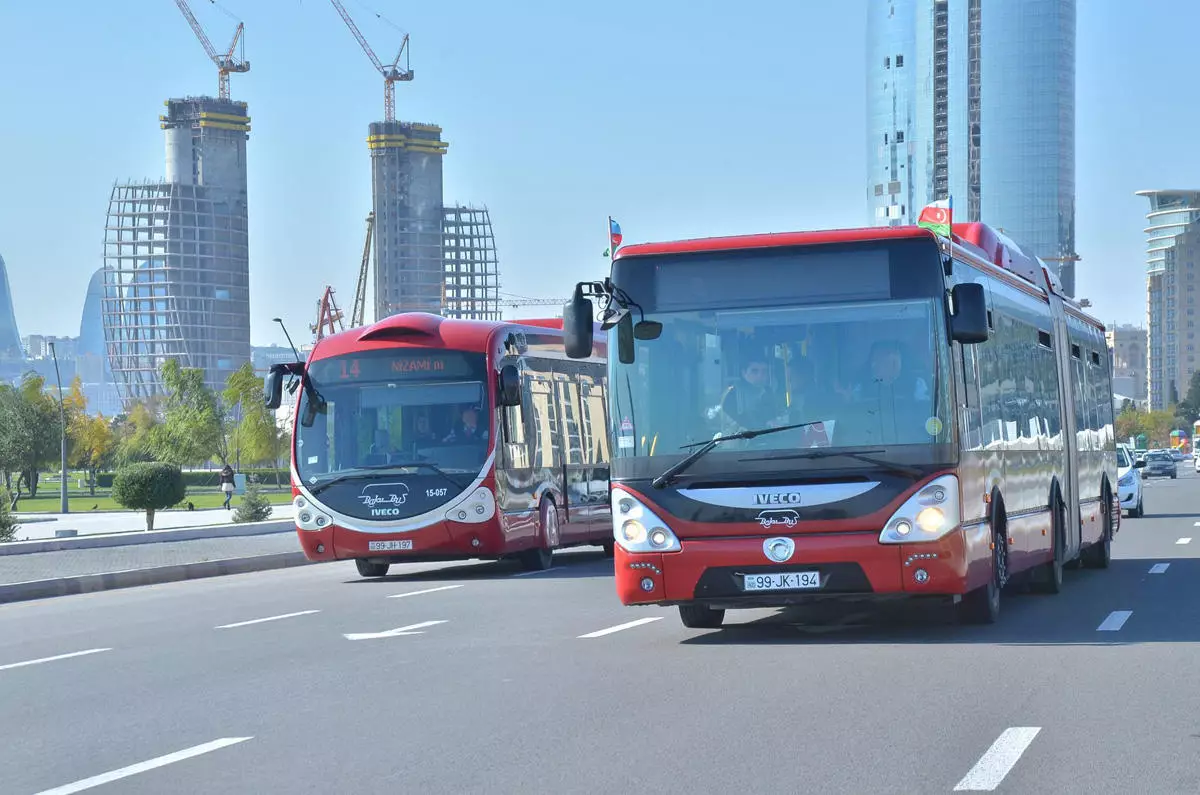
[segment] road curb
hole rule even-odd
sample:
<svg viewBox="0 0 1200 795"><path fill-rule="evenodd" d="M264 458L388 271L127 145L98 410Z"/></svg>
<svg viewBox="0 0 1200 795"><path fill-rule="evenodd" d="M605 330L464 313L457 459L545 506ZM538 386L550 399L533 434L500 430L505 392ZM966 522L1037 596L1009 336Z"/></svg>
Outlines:
<svg viewBox="0 0 1200 795"><path fill-rule="evenodd" d="M311 563L301 551L236 558L78 576L0 585L0 604L14 602L181 581L294 567Z"/></svg>
<svg viewBox="0 0 1200 795"><path fill-rule="evenodd" d="M48 539L0 543L0 556L41 553L67 550L100 548L195 540L210 538L230 538L256 536L296 531L293 519L272 519L264 522L214 525L151 531L129 531L107 534L98 534L59 539Z"/></svg>

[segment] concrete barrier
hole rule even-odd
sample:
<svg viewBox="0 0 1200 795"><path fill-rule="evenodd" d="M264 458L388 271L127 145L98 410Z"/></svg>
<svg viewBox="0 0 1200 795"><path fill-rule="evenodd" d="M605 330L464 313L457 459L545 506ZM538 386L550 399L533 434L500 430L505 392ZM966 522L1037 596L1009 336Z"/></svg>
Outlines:
<svg viewBox="0 0 1200 795"><path fill-rule="evenodd" d="M213 538L231 538L289 532L295 532L295 525L292 519L243 524L229 524L172 529L157 531L133 531L41 540L0 543L0 555L15 555L67 550L100 548Z"/></svg>

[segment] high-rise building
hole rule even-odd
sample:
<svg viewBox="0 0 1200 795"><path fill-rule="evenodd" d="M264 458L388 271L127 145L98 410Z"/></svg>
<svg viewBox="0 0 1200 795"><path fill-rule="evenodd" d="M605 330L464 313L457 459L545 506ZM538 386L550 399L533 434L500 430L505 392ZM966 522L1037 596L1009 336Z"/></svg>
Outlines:
<svg viewBox="0 0 1200 795"><path fill-rule="evenodd" d="M1149 199L1150 208L1147 214L1147 283L1148 377L1150 405L1152 409L1164 409L1185 396L1193 373L1197 370L1198 322L1200 318L1196 296L1200 293L1200 201L1200 190L1145 190L1136 193Z"/></svg>
<svg viewBox="0 0 1200 795"><path fill-rule="evenodd" d="M1146 401L1148 386L1147 381L1148 373L1147 366L1148 338L1146 328L1129 324L1122 324L1110 326L1106 332L1106 341L1112 357L1113 393L1138 401Z"/></svg>
<svg viewBox="0 0 1200 795"><path fill-rule="evenodd" d="M19 362L25 358L22 340L16 322L11 290L3 257L0 257L0 361Z"/></svg>
<svg viewBox="0 0 1200 795"><path fill-rule="evenodd" d="M435 125L398 122L372 122L368 142L371 155L373 208L375 215L374 242L375 320L402 312L417 311L441 313L444 278L443 245L443 199L442 160L449 144L441 140L441 128Z"/></svg>
<svg viewBox="0 0 1200 795"><path fill-rule="evenodd" d="M984 6L981 0L885 0L869 4L867 32L867 110L868 206L872 225L914 224L922 206L952 194L957 220L981 220L1000 228L1056 271L1067 294L1074 295L1075 232L1074 215L1075 42L1076 0L1009 0Z"/></svg>
<svg viewBox="0 0 1200 795"><path fill-rule="evenodd" d="M495 243L488 209L463 206L444 207L443 236L444 270L444 293L442 301L442 315L452 318L483 320L501 320L499 301L498 267Z"/></svg>
<svg viewBox="0 0 1200 795"><path fill-rule="evenodd" d="M112 416L121 412L122 401L109 364L103 328L104 268L94 272L88 284L81 316L79 335L76 350L76 367L88 405L89 412Z"/></svg>
<svg viewBox="0 0 1200 795"><path fill-rule="evenodd" d="M167 113L159 118L166 137L166 178L161 181L114 185L110 199L105 238L103 325L110 365L126 403L161 393L160 368L167 360L177 359L183 367L203 369L207 386L223 390L228 377L250 358L246 148L250 123L246 103L200 97L167 100Z"/></svg>

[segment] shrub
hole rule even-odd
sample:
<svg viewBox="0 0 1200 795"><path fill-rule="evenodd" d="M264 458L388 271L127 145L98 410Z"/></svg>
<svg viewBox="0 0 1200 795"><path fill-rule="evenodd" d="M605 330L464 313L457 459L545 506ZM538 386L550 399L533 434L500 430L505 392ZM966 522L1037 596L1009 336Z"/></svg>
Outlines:
<svg viewBox="0 0 1200 795"><path fill-rule="evenodd" d="M112 497L118 504L130 509L146 511L146 531L152 531L155 511L168 508L181 502L187 494L180 468L170 464L154 462L131 464L117 471L115 475L112 490Z"/></svg>
<svg viewBox="0 0 1200 795"><path fill-rule="evenodd" d="M16 532L19 528L19 524L14 513L11 508L12 500L11 496L7 490L0 489L0 542L8 542L16 540Z"/></svg>
<svg viewBox="0 0 1200 795"><path fill-rule="evenodd" d="M234 521L239 522L256 522L263 521L269 518L272 512L272 504L262 495L260 485L253 479L249 479L242 499L234 511Z"/></svg>

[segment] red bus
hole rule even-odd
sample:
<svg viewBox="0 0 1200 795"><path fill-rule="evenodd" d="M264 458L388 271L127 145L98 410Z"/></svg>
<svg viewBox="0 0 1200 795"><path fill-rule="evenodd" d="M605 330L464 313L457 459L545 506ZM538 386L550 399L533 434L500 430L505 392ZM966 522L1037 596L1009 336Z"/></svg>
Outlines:
<svg viewBox="0 0 1200 795"><path fill-rule="evenodd" d="M781 606L820 599L885 595L934 596L954 602L963 620L995 622L1002 588L1017 578L1057 593L1065 564L1080 558L1088 566L1107 567L1119 517L1111 381L1103 326L1066 297L1043 263L985 224L954 225L952 241L919 226L746 236L627 246L618 252L605 282L580 283L563 316L568 355L583 355L591 344L593 297L601 300L606 328L616 328L616 355L609 358L609 413L613 431L612 494L616 591L624 605L675 605L688 627L719 627L730 608Z"/></svg>
<svg viewBox="0 0 1200 795"><path fill-rule="evenodd" d="M273 366L265 385L267 406L280 406L285 377L291 377L290 391L297 391L291 465L294 513L301 545L309 560L354 559L362 577L383 577L394 562L517 558L531 571L549 568L555 548L599 544L612 551L608 497L609 453L605 414L605 333L597 333L591 354L574 361L564 356L561 320L494 322L457 320L410 312L319 340L306 361Z"/></svg>

